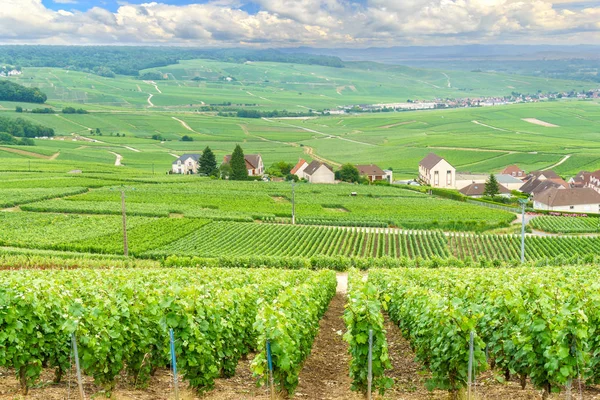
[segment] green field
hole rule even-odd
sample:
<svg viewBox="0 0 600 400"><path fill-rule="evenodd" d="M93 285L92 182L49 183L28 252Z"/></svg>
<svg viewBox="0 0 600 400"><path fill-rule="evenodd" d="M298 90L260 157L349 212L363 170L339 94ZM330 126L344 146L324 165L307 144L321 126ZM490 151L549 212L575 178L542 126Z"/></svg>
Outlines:
<svg viewBox="0 0 600 400"><path fill-rule="evenodd" d="M432 151L444 156L460 171L487 173L500 171L509 164L517 163L527 171L554 166L568 156L555 170L566 178L584 169L593 170L600 168L597 136L600 125L600 104L596 101L560 101L478 108L335 116L310 119L247 119L219 117L213 112L198 112L203 105L229 103L250 109L304 111L359 104L404 102L408 99L430 99L509 94L513 91L523 92L593 89L589 83L497 74L426 70L376 64L351 64L345 68L256 62L240 64L203 60L190 60L159 69L168 79L151 83L124 76L113 78L54 68L25 68L23 75L11 79L27 86L38 86L49 95L48 105L59 110L66 105L88 109L90 114L18 114L13 111L18 103L0 102L0 116L25 118L54 129L59 137L49 140L36 140L36 146L20 149L37 154L16 153L0 145L0 170L50 170L66 172L72 169L96 170L114 167L117 153L122 156L122 167L113 169L137 174L166 173L175 155L201 151L208 145L215 151L218 159L231 152L235 144L241 144L246 153L261 153L267 166L281 160L294 163L301 157L310 160L315 155L336 165L346 163L375 163L384 168L392 168L396 179L415 178L419 159ZM525 118L534 118L557 126L548 127L525 122ZM180 142L183 135L191 136L195 142ZM165 142L151 139L152 135L161 135ZM103 136L89 136L98 128ZM19 104L27 110L38 106Z"/></svg>

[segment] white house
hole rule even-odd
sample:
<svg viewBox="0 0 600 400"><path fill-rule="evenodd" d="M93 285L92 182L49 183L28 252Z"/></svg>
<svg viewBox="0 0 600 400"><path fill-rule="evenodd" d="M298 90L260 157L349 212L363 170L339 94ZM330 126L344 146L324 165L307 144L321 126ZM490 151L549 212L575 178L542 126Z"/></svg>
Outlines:
<svg viewBox="0 0 600 400"><path fill-rule="evenodd" d="M200 155L196 154L184 154L172 163L172 173L177 174L196 174L199 167L199 163Z"/></svg>
<svg viewBox="0 0 600 400"><path fill-rule="evenodd" d="M429 153L419 164L419 177L420 181L427 185L434 187L447 188L455 188L456 170L452 165L442 158L433 153Z"/></svg>
<svg viewBox="0 0 600 400"><path fill-rule="evenodd" d="M566 189L553 187L534 195L533 199L534 205L534 209L543 210L588 213L600 213L600 193L597 192L590 188L574 188Z"/></svg>
<svg viewBox="0 0 600 400"><path fill-rule="evenodd" d="M335 183L335 175L332 167L324 163L317 161L313 161L305 167L303 171L304 178L311 183Z"/></svg>
<svg viewBox="0 0 600 400"><path fill-rule="evenodd" d="M301 179L305 179L304 172L304 171L309 164L303 159L300 159L299 161L290 172L292 175L296 175L297 176Z"/></svg>
<svg viewBox="0 0 600 400"><path fill-rule="evenodd" d="M262 176L264 173L264 165L261 154L248 154L244 155L246 167L248 171L248 176ZM225 164L229 164L231 160L231 155L225 155L223 162Z"/></svg>

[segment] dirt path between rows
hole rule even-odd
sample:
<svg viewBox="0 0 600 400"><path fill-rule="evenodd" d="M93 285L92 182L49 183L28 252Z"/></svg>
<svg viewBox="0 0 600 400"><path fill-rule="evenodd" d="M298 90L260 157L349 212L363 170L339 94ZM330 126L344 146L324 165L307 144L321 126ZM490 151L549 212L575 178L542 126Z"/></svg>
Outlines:
<svg viewBox="0 0 600 400"><path fill-rule="evenodd" d="M345 324L342 318L346 301L347 283L347 274L339 274L337 293L331 302L327 311L321 320L319 333L314 342L311 353L307 359L301 372L299 378L300 383L297 389L296 396L302 399L320 400L325 399L331 400L354 399L359 400L365 397L351 391L351 380L349 376L349 365L350 357L348 353L348 344L341 338L346 329Z"/></svg>

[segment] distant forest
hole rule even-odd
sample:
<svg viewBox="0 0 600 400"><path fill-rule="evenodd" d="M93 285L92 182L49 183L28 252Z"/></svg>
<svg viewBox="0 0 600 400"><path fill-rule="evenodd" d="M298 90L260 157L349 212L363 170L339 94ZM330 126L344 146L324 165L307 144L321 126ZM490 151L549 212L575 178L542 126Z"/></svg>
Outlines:
<svg viewBox="0 0 600 400"><path fill-rule="evenodd" d="M243 63L247 61L263 61L315 65L343 68L344 64L340 58L323 55L301 54L288 54L275 50L214 49L198 49L175 47L131 47L99 46L39 46L11 45L9 46L0 46L0 63L25 67L50 67L67 68L79 71L90 72L107 77L113 77L117 74L137 76L141 70L175 64L180 60L197 59L201 58L234 63Z"/></svg>
<svg viewBox="0 0 600 400"><path fill-rule="evenodd" d="M45 136L48 137L54 136L55 133L53 129L41 125L35 124L29 121L19 118L13 119L4 117L0 117L0 132L4 132L16 137L32 138Z"/></svg>
<svg viewBox="0 0 600 400"><path fill-rule="evenodd" d="M18 102L39 103L43 103L47 100L47 96L37 88L28 88L13 82L6 80L0 80L0 101L13 101Z"/></svg>

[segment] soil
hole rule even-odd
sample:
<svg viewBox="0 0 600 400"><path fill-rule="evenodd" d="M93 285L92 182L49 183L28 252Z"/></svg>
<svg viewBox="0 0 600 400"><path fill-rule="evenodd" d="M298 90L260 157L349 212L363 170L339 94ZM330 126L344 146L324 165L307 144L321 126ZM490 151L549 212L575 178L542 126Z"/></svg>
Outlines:
<svg viewBox="0 0 600 400"><path fill-rule="evenodd" d="M522 120L529 123L545 127L549 127L556 128L560 126L553 124L540 120L536 118L523 118Z"/></svg>

